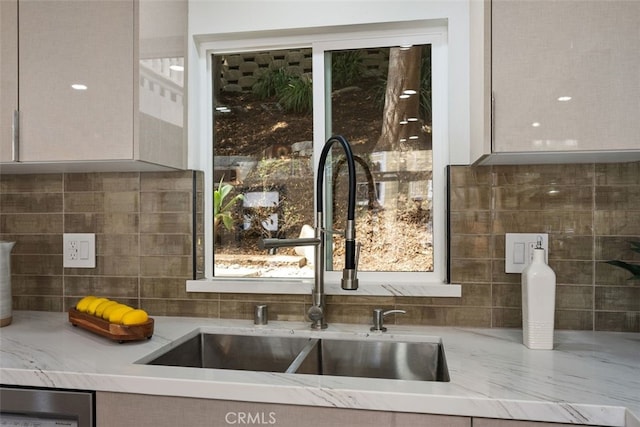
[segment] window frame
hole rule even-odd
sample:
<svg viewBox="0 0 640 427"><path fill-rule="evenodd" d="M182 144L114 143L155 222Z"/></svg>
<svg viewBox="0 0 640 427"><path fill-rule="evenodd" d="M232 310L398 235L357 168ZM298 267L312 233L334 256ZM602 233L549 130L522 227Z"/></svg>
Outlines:
<svg viewBox="0 0 640 427"><path fill-rule="evenodd" d="M213 117L213 107L210 96L213 92L212 59L214 55L270 50L301 48L311 48L313 65L313 127L314 159L318 158L325 141L329 138L325 100L325 53L331 50L389 46L409 44L432 44L432 77L434 94L433 121L434 125L433 144L433 218L434 272L359 272L360 286L357 291L343 291L338 283L341 272L325 271L325 290L327 294L368 295L461 296L460 286L446 284L446 179L445 170L449 160L448 49L446 20L423 20L421 21L354 25L346 27L326 27L322 29L249 32L222 35L200 43L200 66L207 67L200 85L206 89L198 104L209 117ZM198 123L205 138L200 154L205 156L205 280L188 281L187 290L199 292L309 293L313 279L287 278L260 278L258 284L256 278L245 279L213 276L213 263L206 254L214 254L213 241L212 199L213 187L213 120L202 119L205 123ZM318 172L314 162L314 179Z"/></svg>

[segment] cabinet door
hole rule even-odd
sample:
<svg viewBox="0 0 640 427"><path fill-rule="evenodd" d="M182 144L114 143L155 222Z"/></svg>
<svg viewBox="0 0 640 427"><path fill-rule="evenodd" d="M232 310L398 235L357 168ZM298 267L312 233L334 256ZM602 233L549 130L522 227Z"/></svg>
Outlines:
<svg viewBox="0 0 640 427"><path fill-rule="evenodd" d="M557 1L551 2L494 0L492 8L492 83L495 102L493 152L620 150L640 149L640 24L640 1Z"/></svg>
<svg viewBox="0 0 640 427"><path fill-rule="evenodd" d="M17 21L18 15L17 0L2 0L0 3L0 162L9 162L13 160L12 145L12 125L14 112L18 107L18 65L17 61L18 43L18 34Z"/></svg>
<svg viewBox="0 0 640 427"><path fill-rule="evenodd" d="M25 161L62 161L133 159L134 75L134 5L132 0L19 0L19 102L21 117L20 160ZM84 90L74 89L75 85L83 85Z"/></svg>

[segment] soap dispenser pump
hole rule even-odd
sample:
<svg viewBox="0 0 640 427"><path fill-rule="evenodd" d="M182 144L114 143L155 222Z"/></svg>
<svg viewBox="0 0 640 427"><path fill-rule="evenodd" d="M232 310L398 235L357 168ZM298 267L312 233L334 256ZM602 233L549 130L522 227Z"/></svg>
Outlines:
<svg viewBox="0 0 640 427"><path fill-rule="evenodd" d="M545 252L539 239L533 251L533 259L522 272L522 304L523 326L523 344L531 349L553 349L555 299L556 277L554 272L547 264L545 260Z"/></svg>

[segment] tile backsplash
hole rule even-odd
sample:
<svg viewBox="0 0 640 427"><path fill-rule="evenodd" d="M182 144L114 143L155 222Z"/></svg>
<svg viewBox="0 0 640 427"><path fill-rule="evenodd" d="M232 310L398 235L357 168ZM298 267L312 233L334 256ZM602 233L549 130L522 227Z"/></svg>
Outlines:
<svg viewBox="0 0 640 427"><path fill-rule="evenodd" d="M378 307L406 309L407 313L387 323L487 327L521 327L520 275L504 272L504 241L506 232L542 232L550 234L549 263L557 274L556 328L566 329L629 331L640 332L640 281L628 281L629 272L602 262L613 258L640 263L640 255L632 251L628 241L640 239L640 163L464 167L451 167L450 197L451 249L451 280L462 285L462 298L431 298L328 296L328 322L370 323L372 309ZM104 295L148 310L153 315L200 316L251 319L255 303L268 302L271 317L283 320L302 320L310 301L309 296L187 293L184 280L200 275L204 265L203 242L202 174L189 171L157 173L110 173L22 175L0 175L0 239L17 241L12 254L13 309L65 311L87 293ZM62 268L62 232L96 232L97 265L95 269Z"/></svg>

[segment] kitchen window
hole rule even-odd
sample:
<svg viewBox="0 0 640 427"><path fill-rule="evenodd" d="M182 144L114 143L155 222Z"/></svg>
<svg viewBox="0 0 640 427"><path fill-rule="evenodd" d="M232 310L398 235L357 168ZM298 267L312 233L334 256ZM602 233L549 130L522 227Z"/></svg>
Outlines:
<svg viewBox="0 0 640 427"><path fill-rule="evenodd" d="M217 292L249 285L250 292L271 292L279 286L291 290L299 283L310 285L313 278L312 247L258 251L258 241L265 237L295 238L313 231L316 161L326 140L333 135L344 135L351 144L356 158L357 192L356 239L361 243L359 267L360 291L369 295L386 294L396 286L444 287L446 250L445 207L445 167L448 163L447 66L446 27L437 22L415 33L415 29L399 26L376 31L368 26L343 33L251 39L225 40L210 43L207 58L211 81L211 158L206 175L211 189L218 192L217 211L214 219L213 196L207 204L206 276L219 285ZM339 149L329 155L325 175L325 216L330 233L326 253L325 287L328 293L340 293L339 278L344 248L340 231L344 228L346 204L346 167ZM456 285L446 290L435 293L450 296L460 295Z"/></svg>

